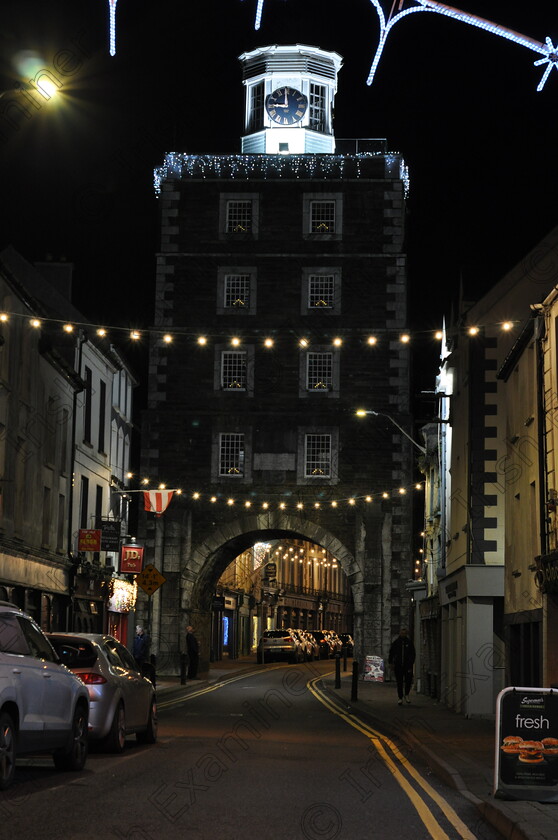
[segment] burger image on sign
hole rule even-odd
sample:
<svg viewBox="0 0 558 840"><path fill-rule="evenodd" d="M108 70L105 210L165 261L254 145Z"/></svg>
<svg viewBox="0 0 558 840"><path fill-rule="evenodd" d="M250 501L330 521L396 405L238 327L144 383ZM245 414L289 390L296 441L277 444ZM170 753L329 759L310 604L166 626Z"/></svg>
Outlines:
<svg viewBox="0 0 558 840"><path fill-rule="evenodd" d="M519 762L527 764L539 764L544 761L543 754L543 744L539 741L523 741L520 746L519 753Z"/></svg>
<svg viewBox="0 0 558 840"><path fill-rule="evenodd" d="M522 738L518 736L509 736L503 739L503 743L501 747L501 750L504 754L516 757L519 756L520 746L523 742Z"/></svg>

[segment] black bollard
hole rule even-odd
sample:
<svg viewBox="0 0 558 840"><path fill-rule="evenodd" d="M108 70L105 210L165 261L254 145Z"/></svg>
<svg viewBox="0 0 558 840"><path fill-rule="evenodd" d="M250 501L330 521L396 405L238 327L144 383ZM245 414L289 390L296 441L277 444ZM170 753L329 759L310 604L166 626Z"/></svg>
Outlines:
<svg viewBox="0 0 558 840"><path fill-rule="evenodd" d="M358 680L359 668L358 661L353 661L352 676L352 682L351 701L358 701Z"/></svg>
<svg viewBox="0 0 558 840"><path fill-rule="evenodd" d="M335 656L335 688L338 689L341 687L340 670L341 658L339 652Z"/></svg>
<svg viewBox="0 0 558 840"><path fill-rule="evenodd" d="M347 672L347 646L343 646L343 670Z"/></svg>
<svg viewBox="0 0 558 840"><path fill-rule="evenodd" d="M180 655L180 684L185 686L186 682L187 671L188 657L184 653Z"/></svg>

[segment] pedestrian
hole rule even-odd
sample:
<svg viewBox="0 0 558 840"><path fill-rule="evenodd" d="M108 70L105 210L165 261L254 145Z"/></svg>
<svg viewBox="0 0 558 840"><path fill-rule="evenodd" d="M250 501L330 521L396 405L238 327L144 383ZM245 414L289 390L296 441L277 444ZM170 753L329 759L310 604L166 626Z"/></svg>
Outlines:
<svg viewBox="0 0 558 840"><path fill-rule="evenodd" d="M188 671L187 675L189 679L197 679L197 674L199 662L199 643L194 633L194 629L190 624L187 628L186 639L186 647L188 658Z"/></svg>
<svg viewBox="0 0 558 840"><path fill-rule="evenodd" d="M142 672L143 665L147 662L148 644L148 639L144 631L143 627L138 625L136 628L136 636L134 637L133 644L132 653L139 671Z"/></svg>
<svg viewBox="0 0 558 840"><path fill-rule="evenodd" d="M404 696L406 702L411 703L409 695L413 679L413 668L416 655L415 648L411 640L408 636L408 631L406 627L401 627L399 635L392 644L389 651L388 663L393 667L397 684L398 700L398 704L402 705Z"/></svg>

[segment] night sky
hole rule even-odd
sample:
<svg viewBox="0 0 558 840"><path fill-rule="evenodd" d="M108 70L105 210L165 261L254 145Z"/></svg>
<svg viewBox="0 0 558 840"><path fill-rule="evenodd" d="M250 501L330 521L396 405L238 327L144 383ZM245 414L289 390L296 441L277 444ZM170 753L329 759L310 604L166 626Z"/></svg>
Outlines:
<svg viewBox="0 0 558 840"><path fill-rule="evenodd" d="M61 54L79 56L79 65L64 77L62 93L12 129L2 121L1 160L3 222L0 228L0 246L12 244L30 260L62 256L75 263L74 303L96 323L147 326L151 321L155 255L158 246L157 204L152 185L153 169L168 151L195 153L239 153L243 114L243 91L238 55L247 50L274 43L304 43L339 52L345 58L336 99L335 132L338 137L387 137L389 148L403 154L409 166L411 181L407 241L412 329L426 332L439 326L442 314L448 311L462 281L466 298L478 298L557 223L555 204L558 163L558 72L553 70L542 93L536 90L544 68L532 66L539 55L491 34L435 14L413 14L394 27L372 86L365 84L379 32L377 15L369 0L265 0L262 28L254 32L255 0L160 0L156 3L119 0L117 8L117 55L108 54L108 0L13 0L2 4L0 80L4 91L21 77L22 62L35 54L46 68ZM463 0L459 7L540 40L558 40L556 1ZM0 98L0 116L9 99Z"/></svg>

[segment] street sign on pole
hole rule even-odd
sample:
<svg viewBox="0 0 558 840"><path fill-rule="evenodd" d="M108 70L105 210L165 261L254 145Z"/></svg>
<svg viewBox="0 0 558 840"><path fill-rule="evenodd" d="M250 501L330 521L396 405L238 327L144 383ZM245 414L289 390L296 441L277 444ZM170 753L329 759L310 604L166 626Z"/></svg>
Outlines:
<svg viewBox="0 0 558 840"><path fill-rule="evenodd" d="M153 564L148 564L141 573L137 575L136 580L137 585L149 596L150 596L160 588L166 581L166 579Z"/></svg>

